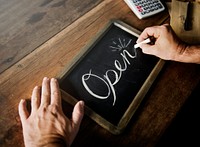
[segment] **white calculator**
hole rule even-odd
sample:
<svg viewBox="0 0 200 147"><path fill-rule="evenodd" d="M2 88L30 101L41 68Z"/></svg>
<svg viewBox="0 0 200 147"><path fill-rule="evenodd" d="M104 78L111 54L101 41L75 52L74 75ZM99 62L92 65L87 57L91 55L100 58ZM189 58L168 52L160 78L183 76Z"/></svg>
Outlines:
<svg viewBox="0 0 200 147"><path fill-rule="evenodd" d="M161 1L159 0L124 0L126 3L136 15L139 19L143 19L144 18L149 17L162 11L166 9L165 8Z"/></svg>

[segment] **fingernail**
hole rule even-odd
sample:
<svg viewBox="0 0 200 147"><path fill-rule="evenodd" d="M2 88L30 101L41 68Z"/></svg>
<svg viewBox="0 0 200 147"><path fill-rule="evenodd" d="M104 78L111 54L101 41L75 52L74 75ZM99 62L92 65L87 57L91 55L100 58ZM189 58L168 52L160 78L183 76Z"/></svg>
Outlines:
<svg viewBox="0 0 200 147"><path fill-rule="evenodd" d="M23 103L25 102L25 99L23 99L19 100Z"/></svg>
<svg viewBox="0 0 200 147"><path fill-rule="evenodd" d="M38 89L39 89L39 86L36 86L33 88Z"/></svg>
<svg viewBox="0 0 200 147"><path fill-rule="evenodd" d="M84 101L80 101L79 104L80 104L82 111L84 108Z"/></svg>
<svg viewBox="0 0 200 147"><path fill-rule="evenodd" d="M57 81L57 79L55 78L50 79L53 81Z"/></svg>
<svg viewBox="0 0 200 147"><path fill-rule="evenodd" d="M49 78L48 77L44 77L43 80L49 80Z"/></svg>

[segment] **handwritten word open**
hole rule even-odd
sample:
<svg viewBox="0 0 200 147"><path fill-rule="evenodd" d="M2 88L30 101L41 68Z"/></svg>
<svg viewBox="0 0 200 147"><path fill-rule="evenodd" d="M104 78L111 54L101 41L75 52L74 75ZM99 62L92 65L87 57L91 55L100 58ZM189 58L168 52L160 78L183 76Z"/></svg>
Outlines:
<svg viewBox="0 0 200 147"><path fill-rule="evenodd" d="M127 46L122 44L122 51L120 54L120 55L122 58L122 63L118 60L117 59L114 61L114 65L115 69L108 69L102 77L101 77L98 75L92 73L92 69L90 69L88 73L84 74L82 77L82 83L84 87L89 93L89 94L98 99L107 99L111 94L112 92L113 98L113 106L115 105L116 99L116 95L115 86L120 80L122 76L123 72L127 70L127 66L131 64L130 63L129 60L137 57L137 53L135 48L133 48L134 54L133 56L131 53L126 50ZM99 81L104 83L107 89L106 94L105 93L101 95L96 93L90 89L96 85L96 84L94 85L88 84L88 81L92 79L95 78L95 80ZM109 77L113 76L114 74L114 80ZM130 41L127 43L130 44Z"/></svg>

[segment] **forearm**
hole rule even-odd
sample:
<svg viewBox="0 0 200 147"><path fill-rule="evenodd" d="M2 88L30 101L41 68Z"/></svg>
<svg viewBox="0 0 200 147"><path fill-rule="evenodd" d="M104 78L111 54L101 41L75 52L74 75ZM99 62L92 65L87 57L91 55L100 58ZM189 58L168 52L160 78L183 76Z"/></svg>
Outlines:
<svg viewBox="0 0 200 147"><path fill-rule="evenodd" d="M185 45L182 50L178 53L176 57L174 57L175 62L176 61L188 63L195 63L200 64L200 45Z"/></svg>

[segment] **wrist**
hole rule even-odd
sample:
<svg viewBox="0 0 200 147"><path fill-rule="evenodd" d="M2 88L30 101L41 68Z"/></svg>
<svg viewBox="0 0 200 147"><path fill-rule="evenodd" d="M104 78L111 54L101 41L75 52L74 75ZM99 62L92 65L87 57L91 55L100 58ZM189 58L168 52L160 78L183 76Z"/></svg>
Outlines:
<svg viewBox="0 0 200 147"><path fill-rule="evenodd" d="M56 136L57 137L52 137L53 136L49 137L41 137L41 139L37 140L25 141L25 146L28 147L69 147L69 145L64 139L64 138Z"/></svg>
<svg viewBox="0 0 200 147"><path fill-rule="evenodd" d="M177 52L178 51L176 55L173 60L175 61L189 63L195 63L200 64L200 46L198 45L191 45L184 43L180 44L177 48Z"/></svg>
<svg viewBox="0 0 200 147"><path fill-rule="evenodd" d="M185 53L189 46L185 43L181 42L179 42L175 48L174 46L175 50L175 53L172 54L171 59L173 61L177 61L182 62L183 58L184 60Z"/></svg>
<svg viewBox="0 0 200 147"><path fill-rule="evenodd" d="M55 138L57 139L50 140L43 145L41 146L44 147L44 146L51 147L69 147L69 145L67 145L67 143L63 140L65 139L59 138Z"/></svg>

